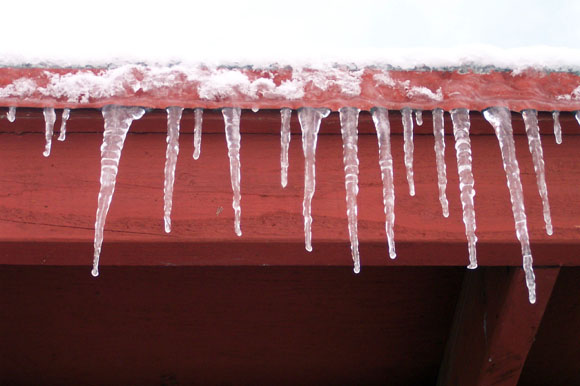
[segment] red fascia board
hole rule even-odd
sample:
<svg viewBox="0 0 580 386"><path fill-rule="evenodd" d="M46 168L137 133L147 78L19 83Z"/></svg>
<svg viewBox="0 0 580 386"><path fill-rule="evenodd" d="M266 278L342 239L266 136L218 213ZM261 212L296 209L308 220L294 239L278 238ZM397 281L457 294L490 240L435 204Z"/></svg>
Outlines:
<svg viewBox="0 0 580 386"><path fill-rule="evenodd" d="M491 106L502 106L514 111L529 109L548 111L574 111L580 109L580 93L574 92L580 84L580 76L571 72L511 71L492 71L485 73L450 71L415 71L385 70L371 67L358 70L335 68L331 71L319 70L301 70L302 93L288 97L272 92L264 83L254 82L261 79L273 88L295 79L296 71L288 67L277 69L260 70L241 68L220 70L233 72L254 87L250 93L238 84L224 84L222 90L209 96L200 92L202 83L206 81L177 68L152 75L147 67L135 66L109 84L114 85L115 91L101 89L87 93L84 97L76 94L71 98L59 85L74 78L78 88L88 87L84 77L113 79L107 69L0 68L0 105L17 107L98 108L111 104L163 108L170 106L180 106L186 108L210 108L233 107L269 109L311 107L325 107L335 110L347 106L368 110L377 106L395 109L406 107L425 110L434 108L482 110ZM354 79L355 91L345 89L339 84L342 78ZM15 82L25 82L25 93L10 93Z"/></svg>

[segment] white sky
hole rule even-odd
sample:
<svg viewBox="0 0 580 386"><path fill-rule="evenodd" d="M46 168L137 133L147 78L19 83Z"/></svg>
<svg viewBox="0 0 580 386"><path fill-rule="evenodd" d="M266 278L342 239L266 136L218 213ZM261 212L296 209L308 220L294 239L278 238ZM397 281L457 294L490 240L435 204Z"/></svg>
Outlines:
<svg viewBox="0 0 580 386"><path fill-rule="evenodd" d="M580 1L566 0L497 0L473 1L446 0L440 1L417 0L395 1L327 1L303 0L269 1L251 0L202 2L169 0L155 2L111 0L94 2L56 0L37 2L13 1L4 5L0 33L3 38L0 52L3 62L17 61L36 62L44 59L87 64L120 57L131 60L153 60L218 61L223 58L240 59L283 57L318 56L349 57L358 51L383 52L393 48L412 49L482 45L510 48L542 45L580 49L580 24L576 20L580 10Z"/></svg>

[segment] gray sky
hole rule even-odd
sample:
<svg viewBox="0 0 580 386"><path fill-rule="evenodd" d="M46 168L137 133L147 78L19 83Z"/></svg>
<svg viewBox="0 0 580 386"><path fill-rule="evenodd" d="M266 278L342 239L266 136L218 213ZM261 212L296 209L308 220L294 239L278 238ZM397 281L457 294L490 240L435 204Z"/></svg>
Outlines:
<svg viewBox="0 0 580 386"><path fill-rule="evenodd" d="M426 47L454 47L460 45L484 44L507 48L543 45L558 47L580 48L580 27L575 17L580 14L580 1L563 0L541 1L536 0L436 1L409 0L405 1L316 1L312 0L272 1L255 0L202 2L167 0L161 2L106 0L86 5L82 1L55 0L50 2L13 2L4 9L0 31L4 37L1 51L5 57L17 55L40 58L74 58L78 60L118 56L134 58L181 58L243 56L270 54L302 55L312 53L338 53L355 49L415 48Z"/></svg>

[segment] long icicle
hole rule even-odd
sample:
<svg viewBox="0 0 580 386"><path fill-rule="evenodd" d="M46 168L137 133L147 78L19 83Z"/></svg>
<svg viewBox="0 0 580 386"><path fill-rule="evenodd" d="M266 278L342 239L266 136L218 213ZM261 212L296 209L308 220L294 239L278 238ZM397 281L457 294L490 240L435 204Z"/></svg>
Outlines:
<svg viewBox="0 0 580 386"><path fill-rule="evenodd" d="M523 260L523 267L525 274L530 303L535 303L536 299L536 290L535 277L532 265L533 261L531 251L526 218L522 186L520 178L520 173L515 151L515 145L512 128L510 111L506 108L502 107L492 107L484 111L484 117L494 128L499 144L502 156L504 170L506 175L508 188L509 189L513 215L515 223L516 235L521 244Z"/></svg>
<svg viewBox="0 0 580 386"><path fill-rule="evenodd" d="M280 110L281 116L281 153L280 157L281 169L281 185L284 189L287 185L287 181L289 162L288 156L289 146L291 139L290 122L291 114L292 110L288 108L283 108Z"/></svg>
<svg viewBox="0 0 580 386"><path fill-rule="evenodd" d="M52 139L54 127L54 124L56 120L56 116L55 109L51 107L47 107L43 109L43 113L45 120L45 141L46 139L45 149L42 156L48 157L51 152Z"/></svg>
<svg viewBox="0 0 580 386"><path fill-rule="evenodd" d="M433 132L435 140L434 148L436 156L436 160L438 180L439 199L442 209L443 217L449 217L449 210L448 201L446 195L446 191L447 179L446 174L445 151L444 124L444 110L437 108L432 111L433 121Z"/></svg>
<svg viewBox="0 0 580 386"><path fill-rule="evenodd" d="M554 130L555 140L557 144L561 144L562 142L562 130L561 125L559 119L560 112L555 110L552 114L554 126L553 125Z"/></svg>
<svg viewBox="0 0 580 386"><path fill-rule="evenodd" d="M552 235L553 231L548 195L547 186L545 178L545 168L543 156L543 152L539 130L536 110L523 110L522 115L524 120L528 142L530 152L532 156L538 189L542 202L545 225L546 231L548 235Z"/></svg>
<svg viewBox="0 0 580 386"><path fill-rule="evenodd" d="M128 130L133 120L141 118L145 112L144 108L109 105L102 108L102 113L105 121L103 138L103 142L101 146L101 165L100 188L98 199L98 206L96 214L94 246L94 256L92 274L95 277L99 275L99 262L103 239L105 222L112 198L114 193L120 158Z"/></svg>
<svg viewBox="0 0 580 386"><path fill-rule="evenodd" d="M197 107L194 111L195 126L194 127L194 144L193 159L197 160L200 156L201 147L202 129L203 113L203 109Z"/></svg>
<svg viewBox="0 0 580 386"><path fill-rule="evenodd" d="M10 107L9 107L7 115L6 115L9 122L13 123L15 121L16 117L16 107L12 106Z"/></svg>
<svg viewBox="0 0 580 386"><path fill-rule="evenodd" d="M233 193L233 197L232 206L234 210L235 217L234 226L236 235L241 236L242 234L240 222L241 222L241 199L240 182L241 178L240 155L241 140L240 131L240 124L241 108L223 108L222 113L224 118L225 126L226 139L228 150L228 155L230 163L230 170L231 182Z"/></svg>
<svg viewBox="0 0 580 386"><path fill-rule="evenodd" d="M173 193L174 186L176 165L179 151L180 120L182 116L183 108L174 106L167 108L167 135L166 140L167 144L166 153L166 159L164 171L164 229L166 233L171 233L171 217Z"/></svg>
<svg viewBox="0 0 580 386"><path fill-rule="evenodd" d="M409 192L410 196L415 196L415 191L413 165L413 154L414 150L413 135L413 127L412 110L406 107L401 110L403 127L404 129L404 161L406 169L406 175L409 187Z"/></svg>
<svg viewBox="0 0 580 386"><path fill-rule="evenodd" d="M390 130L390 125L387 108L374 108L371 112L377 135L379 151L379 164L381 172L381 176L383 185L383 198L385 217L385 227L389 249L389 255L391 259L396 259L396 254L394 236L394 229L395 215L394 211L395 197L393 173L393 162L391 153Z"/></svg>
<svg viewBox="0 0 580 386"><path fill-rule="evenodd" d="M360 273L360 261L357 218L357 197L359 188L358 183L359 166L358 153L358 118L360 109L351 107L344 107L340 109L340 116L341 130L343 145L343 158L345 178L346 199L347 207L348 228L351 246L351 252L354 265L354 273Z"/></svg>
<svg viewBox="0 0 580 386"><path fill-rule="evenodd" d="M476 249L477 237L475 233L476 227L474 201L475 192L474 187L474 178L472 172L472 161L471 146L469 134L470 126L469 110L462 108L450 111L454 128L455 146L459 178L460 196L463 212L463 219L468 245L469 259L470 263L467 268L472 269L477 268L477 260Z"/></svg>
<svg viewBox="0 0 580 386"><path fill-rule="evenodd" d="M312 200L315 190L315 160L317 141L321 120L330 114L330 110L325 108L310 108L306 107L298 110L298 115L301 127L302 135L302 144L305 161L304 186L303 214L304 220L305 244L305 249L310 252L312 251L312 235L311 226L313 222L311 212Z"/></svg>
<svg viewBox="0 0 580 386"><path fill-rule="evenodd" d="M60 141L65 141L66 137L66 128L67 122L70 116L70 109L68 108L64 108L62 114L60 131L58 139Z"/></svg>

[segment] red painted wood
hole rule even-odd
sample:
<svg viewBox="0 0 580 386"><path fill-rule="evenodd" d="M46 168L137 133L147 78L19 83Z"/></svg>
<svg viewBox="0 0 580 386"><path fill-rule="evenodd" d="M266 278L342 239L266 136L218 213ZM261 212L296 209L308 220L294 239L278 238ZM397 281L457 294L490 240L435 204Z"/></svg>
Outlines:
<svg viewBox="0 0 580 386"><path fill-rule="evenodd" d="M438 385L452 386L457 385L492 385L513 386L517 384L526 359L534 340L560 270L560 268L537 268L535 272L537 284L537 302L533 305L528 303L523 269L516 268L488 270L484 268L467 273L464 282L444 360L439 374Z"/></svg>
<svg viewBox="0 0 580 386"><path fill-rule="evenodd" d="M434 384L463 274L463 268L368 268L356 276L344 268L302 267L136 267L112 268L95 281L83 267L42 267L0 266L0 384L92 385L111 384L167 385L184 384L321 385L325 384L404 385Z"/></svg>
<svg viewBox="0 0 580 386"><path fill-rule="evenodd" d="M161 72L140 66L135 66L126 71L96 69L0 68L0 104L5 106L74 108L101 107L108 104L114 104L163 108L174 105L185 107L219 108L226 106L236 106L244 108L327 107L336 110L347 105L367 110L376 106L398 109L405 107L428 109L439 107L448 110L460 107L481 110L491 106L504 106L516 111L529 108L548 111L557 110L571 111L580 109L580 100L574 91L580 84L580 75L564 72L543 72L529 71L516 74L509 71L492 71L485 73L450 71L390 71L373 68L354 70L338 67L331 71L304 70L308 76L303 95L297 95L292 99L270 94L269 86L256 83L252 92L251 83L261 78L273 86L279 86L286 82L291 82L299 70L284 68L268 70L236 69L221 69L216 71L235 71L234 78L245 80L238 85L220 84L225 89L216 95L204 95L203 81L217 72L203 69L192 72L181 67L167 68ZM335 81L342 78L354 79L361 92L348 88L346 93ZM79 89L92 92L68 95L62 84L72 84ZM25 90L18 94L14 89ZM424 95L421 90L425 91L432 96ZM105 87L100 83L105 78Z"/></svg>
<svg viewBox="0 0 580 386"><path fill-rule="evenodd" d="M320 136L318 149L317 188L313 203L313 229L314 253L307 253L303 248L302 196L303 192L303 159L299 135L291 141L289 187L282 189L279 182L279 136L243 134L241 151L242 169L242 239L234 236L228 161L223 133L203 135L201 160L192 160L192 135L183 134L176 178L172 234L165 235L162 224L163 174L166 136L158 134L129 134L121 161L117 187L107 222L101 264L110 265L352 265L347 230L341 140L335 135ZM44 135L3 135L0 144L2 167L0 174L0 263L8 264L90 265L99 175L102 120L87 120L87 134L70 134L64 143L54 140L51 158L43 158ZM415 172L417 197L409 197L404 173L402 136L393 135L396 196L396 220L395 235L399 257L392 262L387 255L376 135L360 135L360 155L359 231L363 267L375 265L467 265L467 251L458 192L457 170L452 138L448 137L446 157L451 218L443 219L437 196L436 172L432 136L417 136L415 140ZM522 176L533 254L537 265L578 265L580 252L579 227L580 163L575 162L580 144L578 136L567 136L562 145L556 145L551 136L545 136L543 144L555 234L551 238L545 235L540 201L526 139L518 135L516 141ZM515 236L509 198L498 145L494 136L473 136L473 156L476 194L475 198L479 261L481 265L521 265L520 247Z"/></svg>

